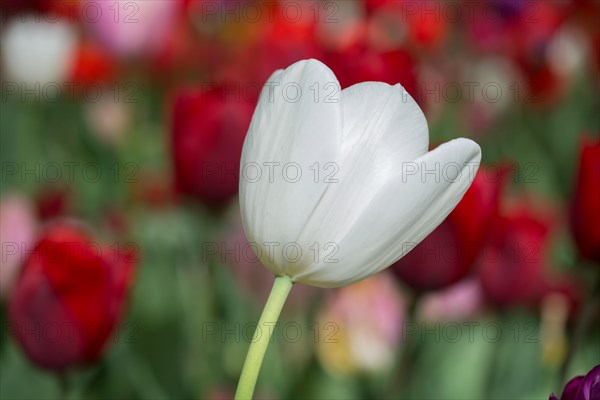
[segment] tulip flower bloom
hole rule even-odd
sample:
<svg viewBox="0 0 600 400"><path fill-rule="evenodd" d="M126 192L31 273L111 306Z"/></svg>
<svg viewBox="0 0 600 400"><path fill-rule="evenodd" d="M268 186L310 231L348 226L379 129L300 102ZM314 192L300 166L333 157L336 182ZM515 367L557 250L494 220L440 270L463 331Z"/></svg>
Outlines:
<svg viewBox="0 0 600 400"><path fill-rule="evenodd" d="M89 4L93 5L92 9L97 10L98 14L93 18L85 19L92 34L110 50L117 55L124 57L149 56L157 52L166 44L168 37L176 22L181 5L179 1L118 1L113 2L85 0L82 5L83 9Z"/></svg>
<svg viewBox="0 0 600 400"><path fill-rule="evenodd" d="M244 145L241 162L240 203L245 232L263 265L276 275L275 283L259 324L276 320L294 282L321 287L339 287L359 281L388 267L410 250L409 243L418 243L442 222L460 200L474 178L481 156L479 145L467 139L458 139L444 144L429 152L427 123L420 108L401 86L374 82L361 83L340 91L337 79L330 69L315 59L296 63L284 70L276 71L266 84L253 117ZM251 396L269 338L263 337L252 343L240 381L237 396L242 399Z"/></svg>
<svg viewBox="0 0 600 400"><path fill-rule="evenodd" d="M239 158L242 150L244 135L252 117L252 105L247 102L229 95L218 88L213 91L191 91L179 93L174 104L172 138L172 147L176 186L179 191L192 196L210 206L220 205L237 193L238 187Z"/></svg>
<svg viewBox="0 0 600 400"><path fill-rule="evenodd" d="M135 266L134 255L122 252L117 249L100 246L92 240L82 227L70 222L61 221L49 226L42 234L40 240L26 260L21 274L11 296L9 307L9 314L11 326L17 340L31 361L44 368L59 371L71 366L86 364L96 361L100 358L113 329L121 317Z"/></svg>
<svg viewBox="0 0 600 400"><path fill-rule="evenodd" d="M73 66L76 54L77 32L72 26L62 21L51 22L42 20L36 20L35 16L17 17L10 20L3 31L1 43L2 59L7 76L11 79L27 84L30 89L41 90L41 86L51 83L63 82L68 76Z"/></svg>
<svg viewBox="0 0 600 400"><path fill-rule="evenodd" d="M567 383L560 398L562 400L595 400L600 399L600 365L597 365L584 376L577 376ZM560 400L553 393L549 398L549 400Z"/></svg>
<svg viewBox="0 0 600 400"><path fill-rule="evenodd" d="M596 140L595 143L589 140L585 140L582 147L579 164L579 170L574 194L571 205L571 226L573 235L581 256L600 263L600 223L600 190L597 183L600 182L600 140Z"/></svg>

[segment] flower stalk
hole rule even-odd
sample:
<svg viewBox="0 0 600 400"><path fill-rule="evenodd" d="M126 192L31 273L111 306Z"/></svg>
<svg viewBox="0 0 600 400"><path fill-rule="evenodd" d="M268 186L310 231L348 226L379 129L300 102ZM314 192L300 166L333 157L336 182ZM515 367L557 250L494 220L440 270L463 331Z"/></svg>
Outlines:
<svg viewBox="0 0 600 400"><path fill-rule="evenodd" d="M255 331L242 371L235 396L235 400L251 399L255 388L258 376L264 357L267 348L273 333L274 326L277 321L281 311L293 285L292 281L289 277L283 276L276 277L272 288ZM268 334L263 333L266 326Z"/></svg>

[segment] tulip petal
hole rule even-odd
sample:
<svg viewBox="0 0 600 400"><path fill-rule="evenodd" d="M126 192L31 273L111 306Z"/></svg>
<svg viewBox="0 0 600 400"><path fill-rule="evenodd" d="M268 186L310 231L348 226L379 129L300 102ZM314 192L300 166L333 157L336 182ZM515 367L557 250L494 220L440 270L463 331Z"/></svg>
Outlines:
<svg viewBox="0 0 600 400"><path fill-rule="evenodd" d="M561 400L574 400L578 399L577 395L584 380L584 376L576 376L567 383L564 388L561 396Z"/></svg>
<svg viewBox="0 0 600 400"><path fill-rule="evenodd" d="M249 240L259 246L264 254L270 254L264 243L277 243L281 246L296 240L327 186L323 179L315 179L315 163L320 163L317 167L321 172L324 164L338 161L342 137L342 113L339 84L331 70L315 59L296 63L284 70L273 74L264 89L253 117L244 145L241 162L240 191L240 201L245 230ZM275 258L260 257L265 266L278 275L285 274L285 261L281 257L281 252L277 252ZM258 170L262 176L257 179Z"/></svg>
<svg viewBox="0 0 600 400"><path fill-rule="evenodd" d="M481 151L477 144L467 139L457 139L442 145L412 162L403 162L402 169L379 190L373 194L368 206L360 210L360 214L351 216L354 222L345 229L334 229L325 231L325 236L318 235L319 244L333 243L336 254L327 261L323 258L303 269L293 277L295 281L322 287L338 287L358 281L383 269L395 262L409 251L442 222L460 200L473 180L481 157ZM321 226L327 226L337 219L340 225L344 225L344 218L350 217L334 212L329 213L334 216Z"/></svg>
<svg viewBox="0 0 600 400"><path fill-rule="evenodd" d="M320 246L322 251L333 250L331 237L343 237L344 233L350 231L365 210L370 207L374 197L400 171L403 162L411 161L426 153L428 140L427 123L419 107L400 85L393 86L378 82L367 82L352 86L342 92L344 132L340 162L337 166L339 170L339 181L330 183L318 206L311 215L298 239L299 243L303 248ZM288 268L291 276L304 270L311 261L305 258ZM313 251L305 251L305 257L310 256Z"/></svg>
<svg viewBox="0 0 600 400"><path fill-rule="evenodd" d="M600 393L600 365L596 365L591 371L589 371L586 375L581 381L576 395L573 400L597 400ZM565 392L563 393L563 397L565 397L565 394L569 388L569 383L565 388ZM574 384L570 387L573 388Z"/></svg>
<svg viewBox="0 0 600 400"><path fill-rule="evenodd" d="M426 153L428 148L428 126L423 112L406 90L399 84L393 86L380 82L363 82L342 90L343 119L344 125L343 150L344 155L356 159L361 157L350 152L358 152L366 154L377 152L377 164L382 168L391 169L405 161L411 161Z"/></svg>

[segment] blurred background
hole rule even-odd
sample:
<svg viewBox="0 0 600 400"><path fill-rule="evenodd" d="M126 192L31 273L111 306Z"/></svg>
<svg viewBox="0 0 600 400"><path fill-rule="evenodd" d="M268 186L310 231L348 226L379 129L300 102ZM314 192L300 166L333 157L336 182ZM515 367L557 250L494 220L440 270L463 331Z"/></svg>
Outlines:
<svg viewBox="0 0 600 400"><path fill-rule="evenodd" d="M594 0L441 2L388 0L342 1L94 1L4 0L1 5L1 145L0 398L213 399L232 397L252 335L273 279L255 258L241 228L237 195L239 160L242 143L262 86L272 72L305 58L317 58L332 68L343 88L362 81L400 82L422 107L429 123L431 147L456 137L470 137L482 146L483 163L472 187L447 220L407 256L386 271L357 284L333 291L294 286L267 354L256 390L258 398L546 399L553 391L559 394L568 378L589 371L600 359L600 117L600 3Z"/></svg>

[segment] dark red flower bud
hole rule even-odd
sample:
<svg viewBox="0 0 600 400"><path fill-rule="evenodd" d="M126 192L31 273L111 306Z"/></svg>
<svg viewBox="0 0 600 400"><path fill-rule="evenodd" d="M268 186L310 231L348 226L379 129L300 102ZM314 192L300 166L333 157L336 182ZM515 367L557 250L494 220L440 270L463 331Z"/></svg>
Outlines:
<svg viewBox="0 0 600 400"><path fill-rule="evenodd" d="M488 177L482 168L477 174L472 184L461 201L444 222L404 257L394 264L392 268L402 280L412 287L418 290L435 290L451 285L467 275L471 270L484 244L485 233L489 230L489 223L497 215L500 196L505 181L503 173L493 177Z"/></svg>
<svg viewBox="0 0 600 400"><path fill-rule="evenodd" d="M25 261L21 274L10 299L9 310L10 323L16 339L32 361L42 367L55 370L63 370L68 367L92 363L100 358L111 334L123 313L126 298L136 265L135 254L113 247L106 247L94 241L82 227L73 222L61 220L47 227L42 234L38 243Z"/></svg>
<svg viewBox="0 0 600 400"><path fill-rule="evenodd" d="M179 93L174 104L172 143L176 187L178 191L192 196L210 206L220 205L238 192L239 162L244 139L253 113L253 105L244 99L234 86L232 93L224 89L190 91Z"/></svg>
<svg viewBox="0 0 600 400"><path fill-rule="evenodd" d="M547 248L550 229L549 225L534 217L530 210L521 209L498 218L490 225L491 229L488 242L479 260L480 266L479 276L486 297L493 304L504 307L519 305L534 305L540 297L543 287L543 271L546 261Z"/></svg>
<svg viewBox="0 0 600 400"><path fill-rule="evenodd" d="M44 221L50 219L64 216L68 214L72 211L72 192L69 187L61 185L60 186L52 185L46 185L40 192L37 197L36 200L39 218Z"/></svg>
<svg viewBox="0 0 600 400"><path fill-rule="evenodd" d="M574 193L571 204L571 226L573 235L577 246L581 255L590 260L600 262L600 150L600 140L593 141L586 139L583 143L579 163L579 169Z"/></svg>
<svg viewBox="0 0 600 400"><path fill-rule="evenodd" d="M56 16L70 15L77 14L75 13L68 14L67 12L69 9L73 12L73 4L69 4L68 6L62 2L54 2L50 0L7 0L0 3L0 15L4 18L10 17L16 14L20 14L24 15L29 14L38 15L47 13L53 17L51 18L56 18Z"/></svg>

